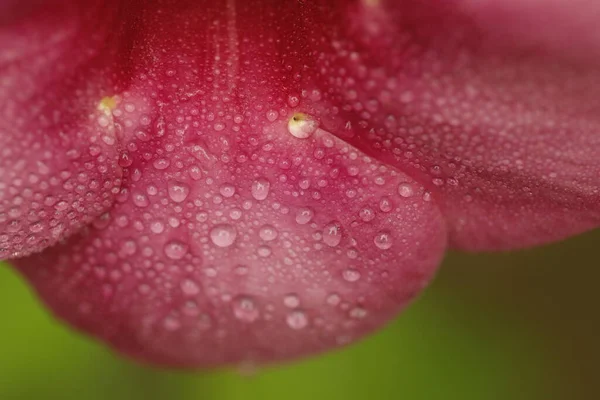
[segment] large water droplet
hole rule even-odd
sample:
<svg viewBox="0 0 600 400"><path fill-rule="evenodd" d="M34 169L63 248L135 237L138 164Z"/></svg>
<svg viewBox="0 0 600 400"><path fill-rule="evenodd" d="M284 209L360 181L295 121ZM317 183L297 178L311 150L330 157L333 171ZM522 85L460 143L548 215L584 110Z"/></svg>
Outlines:
<svg viewBox="0 0 600 400"><path fill-rule="evenodd" d="M233 302L233 311L236 318L242 321L247 322L253 322L257 320L260 315L260 312L253 299L249 296L242 295L235 298Z"/></svg>
<svg viewBox="0 0 600 400"><path fill-rule="evenodd" d="M231 184L225 183L227 184L223 184L220 188L220 194L227 198L232 197L235 193L235 187Z"/></svg>
<svg viewBox="0 0 600 400"><path fill-rule="evenodd" d="M289 313L286 318L286 321L289 327L297 330L302 329L307 326L308 322L308 318L304 312L299 310L297 310Z"/></svg>
<svg viewBox="0 0 600 400"><path fill-rule="evenodd" d="M323 242L329 246L334 247L338 245L341 241L342 235L342 230L341 225L338 221L333 221L326 225L323 230Z"/></svg>
<svg viewBox="0 0 600 400"><path fill-rule="evenodd" d="M168 315L163 322L163 327L164 325L165 330L172 332L177 330L180 329L181 325L180 321L175 318L176 317L169 316Z"/></svg>
<svg viewBox="0 0 600 400"><path fill-rule="evenodd" d="M374 242L376 246L380 249L385 250L391 248L393 243L391 233L388 231L382 231L378 233L377 233L375 237L374 238Z"/></svg>
<svg viewBox="0 0 600 400"><path fill-rule="evenodd" d="M342 272L342 276L346 281L351 282L355 282L359 280L361 275L360 272L354 269L347 269Z"/></svg>
<svg viewBox="0 0 600 400"><path fill-rule="evenodd" d="M379 204L380 208L381 211L386 212L386 213L391 211L393 207L391 200L387 197L382 197Z"/></svg>
<svg viewBox="0 0 600 400"><path fill-rule="evenodd" d="M262 240L267 241L271 241L277 238L278 234L278 232L274 226L270 225L264 225L264 226L260 228L259 235Z"/></svg>
<svg viewBox="0 0 600 400"><path fill-rule="evenodd" d="M374 210L368 207L365 207L359 211L359 215L362 220L366 222L372 221L375 217L375 213Z"/></svg>
<svg viewBox="0 0 600 400"><path fill-rule="evenodd" d="M251 193L255 200L262 200L266 199L269 193L270 187L270 182L264 178L260 178L256 180L252 183Z"/></svg>
<svg viewBox="0 0 600 400"><path fill-rule="evenodd" d="M288 122L288 129L289 133L298 138L303 139L310 137L316 130L318 126L318 122L310 116L303 113L295 113L292 117Z"/></svg>
<svg viewBox="0 0 600 400"><path fill-rule="evenodd" d="M138 193L133 195L133 201L136 206L141 207L147 207L149 204L148 198L143 194L142 193Z"/></svg>
<svg viewBox="0 0 600 400"><path fill-rule="evenodd" d="M285 296L283 301L285 306L291 308L295 308L299 306L300 304L300 300L297 294L292 293Z"/></svg>
<svg viewBox="0 0 600 400"><path fill-rule="evenodd" d="M362 319L366 317L368 313L364 308L360 307L356 307L351 310L350 309L349 316L352 318L358 319Z"/></svg>
<svg viewBox="0 0 600 400"><path fill-rule="evenodd" d="M297 223L303 225L309 223L312 219L314 215L314 212L309 208L301 208L297 211L295 219Z"/></svg>
<svg viewBox="0 0 600 400"><path fill-rule="evenodd" d="M235 228L228 224L222 224L214 226L210 232L210 236L211 240L216 246L221 247L227 247L233 244L237 236L237 232Z"/></svg>
<svg viewBox="0 0 600 400"><path fill-rule="evenodd" d="M414 190L411 184L407 183L401 183L398 187L398 194L403 197L407 198L413 196L414 192Z"/></svg>
<svg viewBox="0 0 600 400"><path fill-rule="evenodd" d="M179 203L184 201L188 197L190 189L188 185L179 182L171 181L168 185L168 193L170 198L174 201Z"/></svg>
<svg viewBox="0 0 600 400"><path fill-rule="evenodd" d="M185 295L191 296L195 296L199 294L200 292L200 288L197 283L190 279L186 279L181 282L180 286L182 291Z"/></svg>
<svg viewBox="0 0 600 400"><path fill-rule="evenodd" d="M188 250L188 245L182 242L177 240L172 240L174 241L167 242L164 247L164 253L169 259L176 260L182 259L186 254Z"/></svg>
<svg viewBox="0 0 600 400"><path fill-rule="evenodd" d="M337 293L333 293L329 295L326 300L327 304L331 305L332 306L337 306L341 302L341 298Z"/></svg>

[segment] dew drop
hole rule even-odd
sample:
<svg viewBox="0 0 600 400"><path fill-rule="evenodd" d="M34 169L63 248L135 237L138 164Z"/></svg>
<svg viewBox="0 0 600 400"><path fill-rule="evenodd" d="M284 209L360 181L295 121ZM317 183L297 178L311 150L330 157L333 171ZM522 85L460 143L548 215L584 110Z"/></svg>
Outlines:
<svg viewBox="0 0 600 400"><path fill-rule="evenodd" d="M288 122L288 130L290 134L297 138L305 139L311 136L316 130L318 126L318 123L315 119L308 115L303 113L295 113Z"/></svg>
<svg viewBox="0 0 600 400"><path fill-rule="evenodd" d="M306 315L303 311L297 310L289 313L286 318L286 321L289 327L293 329L298 330L305 328L308 324L308 319Z"/></svg>
<svg viewBox="0 0 600 400"><path fill-rule="evenodd" d="M391 233L388 231L381 231L375 235L374 240L375 245L380 249L385 250L391 248L393 243Z"/></svg>
<svg viewBox="0 0 600 400"><path fill-rule="evenodd" d="M300 100L299 100L298 96L290 95L287 100L288 105L291 107L296 107L299 103Z"/></svg>
<svg viewBox="0 0 600 400"><path fill-rule="evenodd" d="M379 204L381 212L390 212L392 209L393 208L391 200L387 197L384 197L380 200L380 204Z"/></svg>
<svg viewBox="0 0 600 400"><path fill-rule="evenodd" d="M266 114L266 117L268 121L273 122L277 119L279 115L277 111L273 110L269 110Z"/></svg>
<svg viewBox="0 0 600 400"><path fill-rule="evenodd" d="M175 318L171 316L168 316L163 322L164 329L171 332L176 331L181 328L181 323Z"/></svg>
<svg viewBox="0 0 600 400"><path fill-rule="evenodd" d="M258 255L262 257L267 257L271 255L272 251L272 249L268 246L259 246L257 250Z"/></svg>
<svg viewBox="0 0 600 400"><path fill-rule="evenodd" d="M365 207L359 211L359 215L362 220L366 222L372 221L375 217L375 213L374 210L368 207Z"/></svg>
<svg viewBox="0 0 600 400"><path fill-rule="evenodd" d="M173 181L168 183L168 193L170 198L174 201L178 203L185 201L189 194L190 189L189 186L183 183Z"/></svg>
<svg viewBox="0 0 600 400"><path fill-rule="evenodd" d="M413 196L414 192L413 186L408 183L401 183L398 187L398 194L403 197L407 198Z"/></svg>
<svg viewBox="0 0 600 400"><path fill-rule="evenodd" d="M214 226L210 232L210 236L211 240L216 246L221 247L226 247L231 246L234 242L237 236L237 232L235 228L228 224L221 224Z"/></svg>
<svg viewBox="0 0 600 400"><path fill-rule="evenodd" d="M229 184L225 183L227 184L223 184L220 188L220 191L221 195L227 198L232 197L235 193L235 188L233 185Z"/></svg>
<svg viewBox="0 0 600 400"><path fill-rule="evenodd" d="M362 319L366 317L368 313L364 308L360 307L356 307L351 310L350 309L349 315L351 318L358 319Z"/></svg>
<svg viewBox="0 0 600 400"><path fill-rule="evenodd" d="M278 234L278 232L276 228L271 225L265 225L260 229L259 234L259 236L262 240L267 241L271 241L277 238Z"/></svg>
<svg viewBox="0 0 600 400"><path fill-rule="evenodd" d="M150 224L150 229L153 233L158 234L162 233L163 232L165 227L163 223L159 221L155 221Z"/></svg>
<svg viewBox="0 0 600 400"><path fill-rule="evenodd" d="M167 242L164 247L164 252L166 256L170 259L175 260L179 260L183 258L186 254L188 250L188 245L182 242L177 240L172 240L174 241Z"/></svg>
<svg viewBox="0 0 600 400"><path fill-rule="evenodd" d="M242 295L235 298L233 302L233 311L236 318L242 321L247 322L253 322L257 320L260 315L260 312L253 299L249 296Z"/></svg>
<svg viewBox="0 0 600 400"><path fill-rule="evenodd" d="M305 208L301 208L297 211L295 219L298 224L303 225L309 223L312 219L314 215L314 212L309 208L303 207Z"/></svg>
<svg viewBox="0 0 600 400"><path fill-rule="evenodd" d="M359 280L361 275L360 276L360 272L354 269L347 269L342 272L342 276L346 281L351 282L355 282Z"/></svg>
<svg viewBox="0 0 600 400"><path fill-rule="evenodd" d="M251 191L253 198L260 201L266 199L269 193L270 187L270 183L267 179L263 178L259 178L252 183Z"/></svg>
<svg viewBox="0 0 600 400"><path fill-rule="evenodd" d="M148 198L143 194L139 193L133 196L133 201L136 206L141 207L147 207L149 204Z"/></svg>
<svg viewBox="0 0 600 400"><path fill-rule="evenodd" d="M200 288L197 283L190 279L186 279L181 282L180 286L183 293L188 296L195 296L199 294L200 292Z"/></svg>
<svg viewBox="0 0 600 400"><path fill-rule="evenodd" d="M327 304L331 305L332 306L338 306L341 300L340 296L336 293L333 293L328 296L327 296L326 300Z"/></svg>
<svg viewBox="0 0 600 400"><path fill-rule="evenodd" d="M283 302L285 306L291 308L295 308L299 306L300 305L300 301L298 295L291 293L292 294L288 294L284 297Z"/></svg>
<svg viewBox="0 0 600 400"><path fill-rule="evenodd" d="M333 221L326 225L323 230L323 242L329 246L334 247L338 245L341 241L342 235L342 230L341 225L338 221Z"/></svg>
<svg viewBox="0 0 600 400"><path fill-rule="evenodd" d="M153 164L154 168L158 170L163 170L169 167L170 163L170 161L166 159L158 159L153 162Z"/></svg>

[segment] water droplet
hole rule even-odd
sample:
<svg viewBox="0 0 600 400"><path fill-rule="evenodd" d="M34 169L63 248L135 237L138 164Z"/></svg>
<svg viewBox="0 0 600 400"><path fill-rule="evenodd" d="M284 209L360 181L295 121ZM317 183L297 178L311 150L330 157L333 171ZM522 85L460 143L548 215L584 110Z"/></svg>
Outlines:
<svg viewBox="0 0 600 400"><path fill-rule="evenodd" d="M253 299L249 296L242 295L235 298L233 302L233 311L236 318L242 321L247 322L253 322L257 320L260 315L260 312L255 303Z"/></svg>
<svg viewBox="0 0 600 400"><path fill-rule="evenodd" d="M153 233L158 234L162 233L163 232L165 227L163 223L159 221L155 221L150 224L150 228Z"/></svg>
<svg viewBox="0 0 600 400"><path fill-rule="evenodd" d="M190 279L186 279L181 282L180 286L182 291L185 295L191 296L195 296L199 294L200 292L200 288L197 283Z"/></svg>
<svg viewBox="0 0 600 400"><path fill-rule="evenodd" d="M258 255L262 257L267 257L271 255L272 251L270 247L268 246L259 246L257 250Z"/></svg>
<svg viewBox="0 0 600 400"><path fill-rule="evenodd" d="M333 221L326 225L323 230L323 242L329 246L334 247L338 245L341 241L342 235L342 230L341 225L338 221Z"/></svg>
<svg viewBox="0 0 600 400"><path fill-rule="evenodd" d="M154 168L158 170L163 170L169 167L170 163L170 161L166 159L158 159L153 162L153 164Z"/></svg>
<svg viewBox="0 0 600 400"><path fill-rule="evenodd" d="M360 319L362 319L366 317L368 313L367 312L364 308L358 307L356 307L351 310L350 310L349 314L351 318Z"/></svg>
<svg viewBox="0 0 600 400"><path fill-rule="evenodd" d="M179 182L171 181L168 185L168 193L170 198L174 201L178 203L182 202L188 197L190 189L188 185Z"/></svg>
<svg viewBox="0 0 600 400"><path fill-rule="evenodd" d="M270 187L270 183L267 179L263 178L258 178L260 179L255 180L252 184L251 192L254 199L258 200L262 200L266 199L269 193Z"/></svg>
<svg viewBox="0 0 600 400"><path fill-rule="evenodd" d="M269 110L266 114L268 121L273 122L277 119L279 115L277 111L273 110Z"/></svg>
<svg viewBox="0 0 600 400"><path fill-rule="evenodd" d="M210 232L210 236L211 240L216 246L221 247L227 247L233 244L237 236L237 232L235 228L228 224L222 224L214 226Z"/></svg>
<svg viewBox="0 0 600 400"><path fill-rule="evenodd" d="M341 299L339 295L335 293L333 293L329 295L326 300L327 304L331 305L332 306L336 306L340 304Z"/></svg>
<svg viewBox="0 0 600 400"><path fill-rule="evenodd" d="M303 311L297 310L287 314L286 321L289 327L293 329L298 330L305 328L308 324L308 319L306 315Z"/></svg>
<svg viewBox="0 0 600 400"><path fill-rule="evenodd" d="M167 242L164 247L164 253L169 259L176 260L182 259L186 254L188 250L188 245L182 242L177 240L172 240L174 241Z"/></svg>
<svg viewBox="0 0 600 400"><path fill-rule="evenodd" d="M297 211L295 219L297 223L303 225L309 223L312 219L314 215L314 212L309 208L301 208Z"/></svg>
<svg viewBox="0 0 600 400"><path fill-rule="evenodd" d="M181 323L175 318L171 316L168 317L167 316L163 322L164 329L172 332L177 330L181 328Z"/></svg>
<svg viewBox="0 0 600 400"><path fill-rule="evenodd" d="M149 204L148 198L143 194L142 193L138 193L133 196L133 201L136 206L141 207L147 207Z"/></svg>
<svg viewBox="0 0 600 400"><path fill-rule="evenodd" d="M359 211L359 215L362 220L366 222L368 222L374 219L375 217L375 211L368 207L365 207Z"/></svg>
<svg viewBox="0 0 600 400"><path fill-rule="evenodd" d="M231 219L235 220L239 220L242 217L243 211L237 208L235 208L231 210L230 211L229 215Z"/></svg>
<svg viewBox="0 0 600 400"><path fill-rule="evenodd" d="M411 184L407 183L401 183L398 187L398 194L403 197L407 198L413 196L414 192L414 190Z"/></svg>
<svg viewBox="0 0 600 400"><path fill-rule="evenodd" d="M235 193L235 188L233 185L229 184L225 183L227 184L223 184L220 188L220 194L227 198L232 197Z"/></svg>
<svg viewBox="0 0 600 400"><path fill-rule="evenodd" d="M388 231L382 231L378 233L377 233L375 237L374 238L374 242L375 244L379 249L386 250L392 247L393 242L391 233Z"/></svg>
<svg viewBox="0 0 600 400"><path fill-rule="evenodd" d="M361 275L360 276L360 272L354 269L347 269L343 271L342 275L345 280L349 282L355 282L359 280Z"/></svg>
<svg viewBox="0 0 600 400"><path fill-rule="evenodd" d="M387 197L384 197L380 200L380 204L379 204L381 212L390 212L392 209L393 208L391 200Z"/></svg>
<svg viewBox="0 0 600 400"><path fill-rule="evenodd" d="M318 126L318 123L315 119L308 115L303 113L295 113L288 122L288 130L290 134L297 138L304 139L310 137L316 130Z"/></svg>
<svg viewBox="0 0 600 400"><path fill-rule="evenodd" d="M298 295L292 293L285 296L283 301L285 306L291 308L295 308L299 306L300 305L300 301Z"/></svg>
<svg viewBox="0 0 600 400"><path fill-rule="evenodd" d="M260 238L265 241L271 241L277 238L278 234L278 232L274 226L270 225L265 225L260 229L259 234Z"/></svg>

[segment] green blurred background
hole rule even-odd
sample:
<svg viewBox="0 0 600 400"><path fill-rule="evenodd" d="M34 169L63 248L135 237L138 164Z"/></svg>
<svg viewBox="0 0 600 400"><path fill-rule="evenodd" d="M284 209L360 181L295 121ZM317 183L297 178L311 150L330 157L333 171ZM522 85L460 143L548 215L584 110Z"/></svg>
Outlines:
<svg viewBox="0 0 600 400"><path fill-rule="evenodd" d="M361 342L341 351L295 363L244 372L229 370L181 373L144 367L118 357L99 344L70 331L48 315L18 276L4 265L0 269L0 399L103 399L115 400L158 399L212 399L277 400L360 399L483 399L550 399L600 399L600 314L597 310L600 275L600 230L552 246L507 254L468 255L455 253L448 256L436 280L412 306L385 329Z"/></svg>

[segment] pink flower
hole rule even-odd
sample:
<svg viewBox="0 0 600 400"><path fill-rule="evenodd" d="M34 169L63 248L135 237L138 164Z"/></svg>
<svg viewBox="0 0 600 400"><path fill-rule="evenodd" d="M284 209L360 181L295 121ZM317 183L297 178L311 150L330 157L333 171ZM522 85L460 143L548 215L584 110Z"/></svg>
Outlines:
<svg viewBox="0 0 600 400"><path fill-rule="evenodd" d="M2 2L0 9L0 253L26 277L57 316L140 361L176 366L207 366L244 360L265 361L288 359L344 345L380 327L391 318L429 282L447 248L477 251L514 249L558 240L600 225L600 34L596 28L600 7L594 0L426 0L84 1L21 1Z"/></svg>

